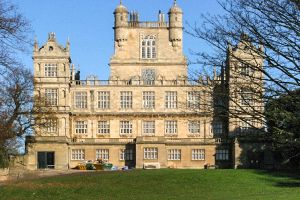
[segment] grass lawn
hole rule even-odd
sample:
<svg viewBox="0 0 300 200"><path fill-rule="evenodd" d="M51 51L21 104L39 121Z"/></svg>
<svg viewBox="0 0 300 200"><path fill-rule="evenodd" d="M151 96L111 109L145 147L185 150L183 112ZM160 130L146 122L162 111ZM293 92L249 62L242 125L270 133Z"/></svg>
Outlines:
<svg viewBox="0 0 300 200"><path fill-rule="evenodd" d="M174 200L178 199L189 200L195 199L196 200L213 199L228 200L259 199L266 200L270 199L275 200L280 199L289 200L287 199L296 200L300 199L300 171L273 172L250 170L179 170L164 169L160 170L136 170L125 172L99 172L83 173L43 178L32 180L25 180L0 186L0 200L29 199L54 199L52 200L65 199L98 200L115 199L126 200L126 199L149 200Z"/></svg>

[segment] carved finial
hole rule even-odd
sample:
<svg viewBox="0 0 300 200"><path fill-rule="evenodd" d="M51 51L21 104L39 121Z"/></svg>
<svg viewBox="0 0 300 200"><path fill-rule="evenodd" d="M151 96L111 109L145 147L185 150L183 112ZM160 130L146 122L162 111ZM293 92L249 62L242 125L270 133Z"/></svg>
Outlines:
<svg viewBox="0 0 300 200"><path fill-rule="evenodd" d="M48 35L48 40L55 40L55 32L50 32Z"/></svg>
<svg viewBox="0 0 300 200"><path fill-rule="evenodd" d="M120 0L120 5L122 5L122 0Z"/></svg>
<svg viewBox="0 0 300 200"><path fill-rule="evenodd" d="M178 5L177 4L177 0L174 0L174 6Z"/></svg>
<svg viewBox="0 0 300 200"><path fill-rule="evenodd" d="M70 40L68 36L66 46L66 50L69 51L70 47Z"/></svg>
<svg viewBox="0 0 300 200"><path fill-rule="evenodd" d="M38 48L37 35L36 37L35 35L34 42L34 51L37 51L38 49Z"/></svg>

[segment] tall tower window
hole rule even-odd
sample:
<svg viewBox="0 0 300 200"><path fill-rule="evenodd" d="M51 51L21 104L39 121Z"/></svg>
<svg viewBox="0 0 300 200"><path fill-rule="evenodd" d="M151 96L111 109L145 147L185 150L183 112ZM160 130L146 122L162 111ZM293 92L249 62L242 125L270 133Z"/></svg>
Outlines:
<svg viewBox="0 0 300 200"><path fill-rule="evenodd" d="M243 106L253 106L254 102L253 99L254 101L253 96L253 91L252 93L251 89L247 88L243 88L240 90L241 104Z"/></svg>
<svg viewBox="0 0 300 200"><path fill-rule="evenodd" d="M45 76L48 77L56 77L57 75L57 64L53 64L54 63L50 64L45 64Z"/></svg>
<svg viewBox="0 0 300 200"><path fill-rule="evenodd" d="M58 102L58 98L57 89L46 89L45 91L45 95L46 105L49 106L57 106Z"/></svg>
<svg viewBox="0 0 300 200"><path fill-rule="evenodd" d="M156 58L157 53L156 52L156 44L155 37L153 36L145 36L147 37L143 37L141 41L141 58L144 59L152 59Z"/></svg>

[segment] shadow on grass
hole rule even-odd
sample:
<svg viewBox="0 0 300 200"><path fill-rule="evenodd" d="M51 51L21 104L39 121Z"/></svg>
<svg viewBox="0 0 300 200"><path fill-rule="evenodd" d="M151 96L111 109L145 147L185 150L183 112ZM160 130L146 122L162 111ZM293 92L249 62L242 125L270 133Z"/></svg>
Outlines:
<svg viewBox="0 0 300 200"><path fill-rule="evenodd" d="M279 187L286 187L290 188L295 187L300 187L300 170L255 170L256 173L264 176L263 180L266 181L270 182L273 185Z"/></svg>

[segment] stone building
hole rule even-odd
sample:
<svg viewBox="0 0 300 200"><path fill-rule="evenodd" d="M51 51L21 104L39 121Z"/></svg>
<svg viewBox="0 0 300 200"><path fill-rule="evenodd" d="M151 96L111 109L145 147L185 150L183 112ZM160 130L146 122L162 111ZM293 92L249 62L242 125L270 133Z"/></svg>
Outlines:
<svg viewBox="0 0 300 200"><path fill-rule="evenodd" d="M233 117L221 114L223 109L230 109L235 106L232 102L247 106L257 104L251 97L253 91L245 98L236 94L241 92L237 83L242 72L249 73L247 65L228 56L227 65L218 77L215 73L214 78L196 81L189 80L187 74L187 60L183 53L182 46L183 27L182 22L183 12L175 2L168 12L168 21L164 13L159 12L157 22L139 22L139 14L135 12L128 12L127 8L121 4L114 11L115 22L114 27L114 53L110 61L110 76L108 80L103 81L91 76L84 80L80 80L80 72L76 71L70 57L70 45L68 41L65 47L57 43L54 33L50 33L47 42L40 47L36 41L33 54L35 85L35 95L44 97L46 105L51 107L55 116L48 119L45 127L36 128L34 137L28 137L26 143L26 160L28 169L47 168L66 169L71 168L84 161L100 159L112 163L116 166L126 166L138 168L148 167L195 168L202 168L206 165L216 165L230 167L234 165L237 152L232 137L237 130L247 129L249 123L240 120L237 116ZM229 51L234 52L242 58L247 56L247 52L241 52L229 47ZM262 59L258 58L258 66L262 67ZM257 77L262 77L261 72L254 72ZM246 85L248 80L241 78L242 82ZM216 104L224 106L217 108ZM258 127L262 125L253 124Z"/></svg>

